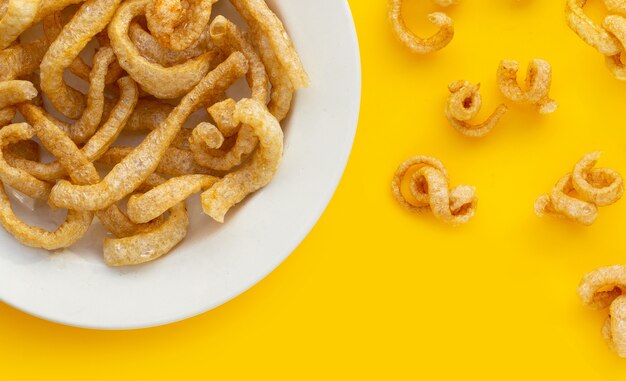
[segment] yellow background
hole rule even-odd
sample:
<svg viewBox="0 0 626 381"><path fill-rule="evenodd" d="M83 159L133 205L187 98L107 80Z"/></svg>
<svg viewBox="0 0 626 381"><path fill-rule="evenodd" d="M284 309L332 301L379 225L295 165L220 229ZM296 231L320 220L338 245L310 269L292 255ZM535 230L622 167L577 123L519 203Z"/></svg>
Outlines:
<svg viewBox="0 0 626 381"><path fill-rule="evenodd" d="M561 220L533 216L534 198L546 191L585 153L598 149L605 151L600 163L626 174L626 84L613 79L605 68L603 58L566 27L563 11L565 0L464 0L447 12L455 19L457 35L444 51L425 57L414 56L393 39L386 20L386 0L350 0L363 54L363 96L361 117L353 153L337 193L315 229L286 262L268 278L232 302L196 318L164 327L130 332L100 332L64 327L31 317L0 304L0 378L88 379L163 378L197 375L225 378L326 379L336 378L419 379L552 379L617 380L626 376L626 362L610 352L599 333L607 312L585 310L577 299L576 286L584 273L599 266L626 262L626 200L602 210L593 227L583 227ZM512 58L526 62L535 56L551 61L554 72L552 95L561 105L555 114L541 117L530 107L514 106L491 134L480 141L461 137L446 123L443 114L448 82L459 78L482 83L483 118L503 99L496 88L495 73L500 58ZM450 228L428 214L416 215L400 209L390 196L389 183L397 164L416 153L439 157L449 169L452 183L476 185L480 199L477 215L466 227ZM415 30L423 34L435 31L424 22L426 13L436 8L425 1L408 1L404 11ZM604 13L598 1L591 1L589 12L599 21Z"/></svg>

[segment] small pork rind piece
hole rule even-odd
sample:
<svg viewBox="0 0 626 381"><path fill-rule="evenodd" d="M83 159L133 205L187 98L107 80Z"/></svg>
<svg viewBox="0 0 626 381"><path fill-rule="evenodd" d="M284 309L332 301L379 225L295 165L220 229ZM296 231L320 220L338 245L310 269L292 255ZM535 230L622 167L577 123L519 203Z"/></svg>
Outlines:
<svg viewBox="0 0 626 381"><path fill-rule="evenodd" d="M50 46L41 63L41 86L43 91L57 110L69 118L78 119L85 109L85 100L83 94L67 85L63 77L64 72L79 55L83 49L95 35L104 29L111 20L121 0L87 0L78 10L72 19L66 24L57 38Z"/></svg>
<svg viewBox="0 0 626 381"><path fill-rule="evenodd" d="M398 168L392 181L392 192L396 200L407 209L413 211L422 211L430 208L435 216L445 222L454 225L458 225L466 223L474 216L478 200L474 186L460 186L450 189L447 171L439 160L428 156L415 156L402 163ZM414 200L409 201L404 195L402 189L402 184L409 172L415 170L410 178L409 191Z"/></svg>
<svg viewBox="0 0 626 381"><path fill-rule="evenodd" d="M151 33L162 46L174 50L180 51L190 47L199 40L210 21L212 6L218 0L189 0L185 1L185 8L182 0L152 0L146 10L146 14L147 26Z"/></svg>
<svg viewBox="0 0 626 381"><path fill-rule="evenodd" d="M407 26L402 16L402 6L403 0L390 0L388 17L393 29L394 33L399 40L414 53L421 54L428 54L439 50L443 48L451 42L454 36L454 24L451 18L444 13L438 12L429 14L428 17L431 23L440 28L435 35L428 38L421 38L411 31Z"/></svg>
<svg viewBox="0 0 626 381"><path fill-rule="evenodd" d="M9 145L30 139L35 135L34 131L31 126L25 123L7 125L0 130L0 179L3 183L8 185L34 199L47 200L51 189L52 185L38 179L21 169L13 167L4 160L5 150Z"/></svg>
<svg viewBox="0 0 626 381"><path fill-rule="evenodd" d="M618 15L608 15L603 22L603 27L613 35L618 40L622 47L626 46L626 18ZM622 61L621 52L614 55L605 57L605 61L608 68L615 78L619 80L626 81L626 69Z"/></svg>
<svg viewBox="0 0 626 381"><path fill-rule="evenodd" d="M157 167L171 143L179 132L186 119L195 111L202 106L204 101L214 94L220 94L247 72L247 62L241 53L237 52L230 55L229 58L204 77L196 87L182 99L178 106L171 112L166 121L156 129L150 132L142 142L104 177L100 182L90 185L76 185L62 179L56 184L51 193L49 203L57 207L64 205L69 208L81 210L101 210L120 200L138 188Z"/></svg>
<svg viewBox="0 0 626 381"><path fill-rule="evenodd" d="M38 92L34 85L30 81L14 80L0 82L0 109L4 109L9 106L12 106L19 103L29 101L33 99L37 96Z"/></svg>
<svg viewBox="0 0 626 381"><path fill-rule="evenodd" d="M575 165L572 175L572 183L574 188L580 197L598 206L607 206L615 203L621 199L624 193L624 183L623 179L619 173L611 169L605 168L593 168L601 156L601 152L597 151L586 155Z"/></svg>
<svg viewBox="0 0 626 381"><path fill-rule="evenodd" d="M64 26L61 19L61 12L54 12L44 18L42 23L44 34L49 44L52 44L57 38L61 32ZM91 82L90 76L93 71L89 65L85 63L81 56L77 56L72 62L69 67L69 69L73 74L86 81ZM114 61L108 71L107 70L105 81L107 85L114 83L122 76L123 71L114 59ZM102 49L107 46L101 44Z"/></svg>
<svg viewBox="0 0 626 381"><path fill-rule="evenodd" d="M497 74L497 80L500 90L505 97L516 103L536 105L540 113L547 114L554 112L558 108L558 104L553 100L549 98L549 93L552 81L552 73L551 66L547 61L539 59L534 59L530 61L526 77L526 88L522 90L517 81L517 77L520 66L519 62L512 60L502 60L499 66Z"/></svg>
<svg viewBox="0 0 626 381"><path fill-rule="evenodd" d="M166 67L177 65L199 56L207 52L211 46L210 36L207 30L204 32L196 43L190 47L184 50L173 50L166 48L159 44L155 37L148 32L137 22L131 22L129 30L129 37L142 56L153 62Z"/></svg>
<svg viewBox="0 0 626 381"><path fill-rule="evenodd" d="M489 118L482 123L475 125L468 123L467 121L477 116L482 106L482 99L479 92L480 85L472 85L467 81L455 81L448 86L450 93L446 107L445 114L449 122L457 131L466 136L473 137L482 137L488 134L497 124L503 115L507 112L508 108L503 104L499 105Z"/></svg>
<svg viewBox="0 0 626 381"><path fill-rule="evenodd" d="M169 210L169 215L166 221L145 232L122 238L105 238L103 248L104 259L108 266L116 266L114 267L136 265L152 261L168 253L179 243L183 240L187 233L189 219L185 203L183 200Z"/></svg>
<svg viewBox="0 0 626 381"><path fill-rule="evenodd" d="M119 61L120 66L148 93L158 98L165 99L172 99L180 97L188 93L209 71L213 52L208 52L175 66L165 67L150 61L143 57L128 35L131 22L134 18L145 14L146 8L152 0L130 0L123 3L119 8L108 28L111 45Z"/></svg>
<svg viewBox="0 0 626 381"><path fill-rule="evenodd" d="M600 25L597 24L585 14L583 8L588 0L567 0L565 11L568 25L580 38L588 44L596 49L602 54L606 56L614 56L622 52L622 48L618 40Z"/></svg>
<svg viewBox="0 0 626 381"><path fill-rule="evenodd" d="M606 8L612 13L622 14L626 14L626 1L622 0L603 0L604 3Z"/></svg>
<svg viewBox="0 0 626 381"><path fill-rule="evenodd" d="M0 50L7 48L26 30L32 25L34 24L41 0L4 0L6 8L3 15L0 12Z"/></svg>
<svg viewBox="0 0 626 381"><path fill-rule="evenodd" d="M186 175L172 178L143 194L135 194L130 197L127 204L127 212L128 216L133 222L140 223L146 223L158 217L193 194L208 188L217 182L219 179L215 177L207 175Z"/></svg>
<svg viewBox="0 0 626 381"><path fill-rule="evenodd" d="M459 1L457 0L434 0L434 3L439 6L443 7L447 7L455 4ZM612 0L608 0L606 1L610 1Z"/></svg>
<svg viewBox="0 0 626 381"><path fill-rule="evenodd" d="M264 0L231 0L232 3L251 28L258 29L258 33L261 33L266 36L274 52L276 57L282 68L290 80L295 89L303 88L309 86L309 78L290 38L279 18L271 11Z"/></svg>
<svg viewBox="0 0 626 381"><path fill-rule="evenodd" d="M562 216L588 226L596 220L599 206L607 206L620 200L624 192L624 185L622 177L615 171L603 168L593 168L600 156L600 152L594 152L584 156L575 166L573 173L565 175L555 186L550 194L540 196L535 203L535 214L539 216L549 215Z"/></svg>
<svg viewBox="0 0 626 381"><path fill-rule="evenodd" d="M598 310L602 309L609 308L609 315L602 329L603 336L611 348L621 357L626 357L626 296L622 295L626 287L626 266L622 265L615 265L597 269L585 275L578 287L578 292L584 305L590 308Z"/></svg>
<svg viewBox="0 0 626 381"><path fill-rule="evenodd" d="M263 103L252 99L241 99L236 106L234 116L235 120L251 127L259 140L259 145L248 161L235 171L227 175L202 194L201 199L204 212L215 220L222 223L226 214L231 207L242 201L245 197L267 185L274 176L281 162L283 149L283 132L277 119L271 114Z"/></svg>
<svg viewBox="0 0 626 381"><path fill-rule="evenodd" d="M28 75L38 69L46 51L46 43L40 39L32 42L15 45L0 51L0 81L5 81Z"/></svg>

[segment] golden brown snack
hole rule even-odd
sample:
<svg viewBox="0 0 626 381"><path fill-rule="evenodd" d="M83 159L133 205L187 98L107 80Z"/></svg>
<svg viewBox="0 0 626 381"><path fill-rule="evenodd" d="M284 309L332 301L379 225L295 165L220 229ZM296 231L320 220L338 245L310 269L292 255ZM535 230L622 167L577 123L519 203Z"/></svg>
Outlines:
<svg viewBox="0 0 626 381"><path fill-rule="evenodd" d="M403 206L412 211L422 211L430 208L435 216L445 222L455 225L467 223L474 216L478 200L476 196L475 188L471 186L458 186L450 190L447 171L441 162L437 159L425 156L416 156L407 160L399 166L392 181L392 192L396 200ZM407 199L402 191L403 181L412 171L408 190L414 200Z"/></svg>
<svg viewBox="0 0 626 381"><path fill-rule="evenodd" d="M110 266L125 266L136 265L152 261L168 253L179 243L183 240L186 235L189 219L184 200L177 204L169 210L169 216L166 221L144 232L134 235L122 238L105 238L103 247L103 251L105 262Z"/></svg>
<svg viewBox="0 0 626 381"><path fill-rule="evenodd" d="M182 0L153 0L148 6L146 10L146 18L148 27L151 33L161 45L166 48L178 51L184 50L194 45L201 37L209 22L211 16L212 6L218 0L189 0L185 1L185 8Z"/></svg>
<svg viewBox="0 0 626 381"><path fill-rule="evenodd" d="M44 18L42 24L45 37L49 44L52 44L60 34L64 26L61 20L61 12L54 12ZM90 76L92 72L92 68L78 55L72 62L69 67L70 70L73 74L86 81L90 81ZM105 81L107 85L114 83L123 75L123 71L115 59L111 64L109 70L107 71ZM107 45L100 44L101 47L106 47Z"/></svg>
<svg viewBox="0 0 626 381"><path fill-rule="evenodd" d="M236 104L234 118L242 124L250 126L259 140L259 144L249 160L235 171L228 174L209 189L202 194L201 199L204 212L219 222L224 222L225 215L231 207L242 201L245 197L267 185L276 173L282 159L283 145L283 134L280 125L274 116L269 112L264 104L252 99L243 99Z"/></svg>
<svg viewBox="0 0 626 381"><path fill-rule="evenodd" d="M14 79L28 75L37 69L46 51L46 43L41 40L15 45L0 51L0 81L5 81Z"/></svg>
<svg viewBox="0 0 626 381"><path fill-rule="evenodd" d="M394 33L399 40L414 53L421 54L428 54L440 50L449 44L452 40L454 36L454 24L451 18L444 13L438 12L432 13L428 15L430 22L440 28L435 35L428 38L421 38L411 31L406 25L401 12L403 0L389 0L389 12L388 17L393 29Z"/></svg>
<svg viewBox="0 0 626 381"><path fill-rule="evenodd" d="M252 29L257 29L258 33L262 33L268 40L280 65L290 80L295 89L304 88L309 86L309 78L299 57L281 21L269 8L264 0L231 0L231 2Z"/></svg>
<svg viewBox="0 0 626 381"><path fill-rule="evenodd" d="M540 113L545 114L552 113L558 108L558 104L553 100L549 98L549 93L552 81L552 73L551 66L547 61L539 59L533 59L529 64L526 79L526 88L522 90L517 81L517 75L520 67L519 62L512 60L502 60L499 66L497 74L497 80L500 90L505 97L516 103L536 105Z"/></svg>
<svg viewBox="0 0 626 381"><path fill-rule="evenodd" d="M99 32L103 30L111 20L121 0L87 0L78 10L72 19L66 24L57 38L50 46L41 63L41 85L42 89L57 110L69 118L76 119L80 117L85 107L85 100L83 94L67 85L63 77L64 70L70 66L90 40Z"/></svg>
<svg viewBox="0 0 626 381"><path fill-rule="evenodd" d="M583 7L588 0L567 0L566 5L566 16L569 27L585 42L596 49L602 54L606 56L614 56L620 53L622 49L618 40L601 26L597 24L584 13Z"/></svg>
<svg viewBox="0 0 626 381"><path fill-rule="evenodd" d="M136 223L143 223L148 222L156 218L186 199L193 194L210 187L220 179L213 176L207 175L185 175L187 176L174 177L155 187L143 194L137 194L130 196L127 205L127 212L130 219Z"/></svg>
<svg viewBox="0 0 626 381"><path fill-rule="evenodd" d="M563 216L585 225L591 225L598 216L598 207L610 205L620 200L624 192L624 185L622 177L615 171L603 168L593 168L600 156L600 152L594 152L584 156L575 166L572 174L568 174L559 181L549 195L540 196L535 203L535 214L539 216L550 215Z"/></svg>
<svg viewBox="0 0 626 381"><path fill-rule="evenodd" d="M37 179L22 169L13 167L4 160L5 148L12 144L31 139L34 135L34 131L31 126L25 123L7 125L0 130L0 179L3 183L8 185L34 199L47 200L51 189L53 185Z"/></svg>
<svg viewBox="0 0 626 381"><path fill-rule="evenodd" d="M37 90L31 82L18 80L11 80L9 81L0 82L0 110L4 109L22 102L26 102L36 97L38 93Z"/></svg>
<svg viewBox="0 0 626 381"><path fill-rule="evenodd" d="M608 15L603 22L603 27L615 37L620 43L622 47L626 46L626 18L618 15ZM622 61L621 52L619 53L605 58L607 67L617 80L626 80L626 69Z"/></svg>
<svg viewBox="0 0 626 381"><path fill-rule="evenodd" d="M477 116L482 105L482 99L479 92L480 84L473 86L467 81L457 81L452 83L448 87L450 93L445 110L445 114L449 122L457 131L466 136L471 137L482 137L488 134L496 125L508 109L504 104L499 105L487 120L482 123L475 125L468 123L467 121Z"/></svg>
<svg viewBox="0 0 626 381"><path fill-rule="evenodd" d="M626 357L626 297L622 294L626 288L626 266L622 265L615 265L597 269L585 275L578 288L578 292L585 306L595 309L601 309L610 308L609 315L602 329L603 335L610 347L621 357Z"/></svg>
<svg viewBox="0 0 626 381"><path fill-rule="evenodd" d="M247 62L242 54L237 52L230 55L229 58L203 78L193 90L185 96L163 124L149 133L142 143L109 172L100 182L90 185L76 185L64 180L60 180L53 189L50 198L51 205L76 209L93 210L103 209L116 202L137 189L156 168L170 145L191 113L203 105L205 99L209 98L213 94L220 94L236 80L245 74L247 70Z"/></svg>
<svg viewBox="0 0 626 381"><path fill-rule="evenodd" d="M144 57L152 62L168 67L180 64L197 57L207 52L211 47L210 35L206 30L196 43L190 47L184 50L174 50L168 49L159 44L155 37L148 33L138 22L132 22L129 29L129 37L140 53Z"/></svg>
<svg viewBox="0 0 626 381"><path fill-rule="evenodd" d="M121 66L146 92L158 98L165 99L177 98L186 94L209 72L212 58L214 53L208 52L181 64L169 67L164 67L157 63L151 62L142 56L137 48L132 42L128 35L131 21L136 17L144 15L147 7L151 0L130 0L124 2L119 8L108 28L109 39Z"/></svg>
<svg viewBox="0 0 626 381"><path fill-rule="evenodd" d="M20 34L29 28L35 21L41 0L5 0L6 9L3 14L0 14L0 50L7 48L18 38Z"/></svg>

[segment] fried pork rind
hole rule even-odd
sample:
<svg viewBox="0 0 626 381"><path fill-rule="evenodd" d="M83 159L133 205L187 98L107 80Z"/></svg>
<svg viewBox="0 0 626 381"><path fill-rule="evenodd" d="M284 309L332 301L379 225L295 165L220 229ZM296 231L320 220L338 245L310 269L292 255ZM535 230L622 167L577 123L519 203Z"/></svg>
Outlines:
<svg viewBox="0 0 626 381"><path fill-rule="evenodd" d="M212 5L218 0L185 0L186 7L183 7L183 0L152 0L146 10L146 16L148 28L151 33L162 46L170 49L179 51L184 50L190 47L200 39L206 27L209 23L211 15Z"/></svg>
<svg viewBox="0 0 626 381"><path fill-rule="evenodd" d="M0 50L7 48L15 41L16 41L20 34L29 28L35 21L41 0L5 0L6 4L6 9L3 15L0 13Z"/></svg>
<svg viewBox="0 0 626 381"><path fill-rule="evenodd" d="M110 266L127 266L140 264L155 260L171 251L175 246L183 240L187 233L187 228L189 223L189 219L184 200L178 203L169 210L169 215L166 221L147 231L131 236L117 239L105 238L103 249L105 262Z"/></svg>
<svg viewBox="0 0 626 381"><path fill-rule="evenodd" d="M434 3L442 7L447 7L455 4L459 1L457 0L434 0ZM612 1L610 0L605 0L608 1Z"/></svg>
<svg viewBox="0 0 626 381"><path fill-rule="evenodd" d="M187 49L183 50L174 50L168 49L159 44L155 37L149 33L137 22L131 22L129 30L129 36L131 40L143 57L151 61L166 67L177 65L199 56L207 52L210 48L210 36L208 32L204 32L196 43Z"/></svg>
<svg viewBox="0 0 626 381"><path fill-rule="evenodd" d="M56 40L51 44L43 59L40 67L41 71L41 83L42 89L56 109L68 118L77 119L83 113L85 106L85 100L83 94L67 85L63 77L64 70L70 66L90 40L98 33L104 29L112 18L121 0L87 0L78 10L71 20L64 26Z"/></svg>
<svg viewBox="0 0 626 381"><path fill-rule="evenodd" d="M243 53L249 64L249 70L247 74L247 81L251 90L251 98L266 104L269 96L269 87L268 79L265 68L263 64L252 45L248 42L243 34L236 25L220 15L213 20L210 26L210 35L212 40L217 46L228 54L238 51Z"/></svg>
<svg viewBox="0 0 626 381"><path fill-rule="evenodd" d="M207 109L208 112L215 122L218 129L224 137L228 138L236 134L239 129L239 123L234 118L234 113L237 102L230 98L214 104Z"/></svg>
<svg viewBox="0 0 626 381"><path fill-rule="evenodd" d="M436 34L428 38L421 38L411 31L406 25L401 12L403 0L389 0L389 12L388 17L396 37L407 47L413 52L419 54L428 54L439 50L443 48L451 42L454 36L454 24L451 18L444 13L438 12L432 13L428 15L430 22L441 29Z"/></svg>
<svg viewBox="0 0 626 381"><path fill-rule="evenodd" d="M16 115L16 108L14 107L7 107L3 109L0 109L0 127L2 127L8 124L10 124Z"/></svg>
<svg viewBox="0 0 626 381"><path fill-rule="evenodd" d="M615 265L597 269L585 275L582 280L578 288L578 292L584 305L597 310L609 308L609 315L602 329L603 335L610 347L621 357L626 357L626 297L622 294L626 287L626 266L622 265Z"/></svg>
<svg viewBox="0 0 626 381"><path fill-rule="evenodd" d="M247 72L248 66L245 58L240 52L230 54L229 58L205 76L191 92L186 95L168 117L166 121L156 129L150 132L138 147L129 154L107 174L102 181L91 185L76 185L61 179L52 190L49 203L57 207L65 207L81 210L101 210L118 201L135 190L145 181L148 176L156 170L167 149L177 135L186 119L214 94L220 94Z"/></svg>
<svg viewBox="0 0 626 381"><path fill-rule="evenodd" d="M604 20L603 27L613 35L620 43L622 47L626 46L626 18L616 15L609 15ZM621 58L621 53L605 57L606 64L609 70L614 76L618 80L626 81L626 69Z"/></svg>
<svg viewBox="0 0 626 381"><path fill-rule="evenodd" d="M596 49L602 54L606 56L614 56L622 52L622 48L618 40L601 26L597 24L584 13L583 7L587 0L567 0L566 7L566 16L569 27L585 42Z"/></svg>
<svg viewBox="0 0 626 381"><path fill-rule="evenodd" d="M45 17L42 22L44 33L49 44L53 43L61 32L63 28L63 24L61 20L61 12L55 12ZM84 60L78 55L72 62L69 67L71 72L80 78L86 81L90 81L90 76L92 72L92 68L84 62ZM122 76L123 71L116 61L114 61L108 71L107 70L105 81L107 85L114 83ZM101 43L101 47L104 47Z"/></svg>
<svg viewBox="0 0 626 381"><path fill-rule="evenodd" d="M605 168L593 168L596 164L602 153L597 151L586 155L575 165L572 175L572 183L574 188L580 197L598 206L607 206L615 203L621 199L624 193L624 181L620 174L613 170Z"/></svg>
<svg viewBox="0 0 626 381"><path fill-rule="evenodd" d="M425 156L416 156L407 160L399 166L392 181L392 192L397 201L403 206L412 211L422 211L430 208L435 216L447 223L455 225L467 223L474 216L478 200L476 196L475 188L471 186L458 186L450 190L447 171L441 162L437 159ZM414 200L409 201L402 192L402 184L409 172L415 170L410 178L409 192Z"/></svg>
<svg viewBox="0 0 626 381"><path fill-rule="evenodd" d="M172 178L143 194L135 194L130 197L127 204L127 212L129 217L133 222L140 223L148 222L158 217L177 204L185 200L191 195L212 186L219 179L215 177L207 175L186 175Z"/></svg>
<svg viewBox="0 0 626 381"><path fill-rule="evenodd" d="M626 14L626 1L622 0L603 0L606 7L610 12L620 14Z"/></svg>
<svg viewBox="0 0 626 381"><path fill-rule="evenodd" d="M97 131L81 149L82 153L89 162L94 161L104 154L109 147L117 138L124 127L126 122L129 118L137 101L138 91L136 84L128 77L124 77L118 81L121 90L120 97L116 105L111 112L108 119ZM66 171L63 165L57 161L46 163L35 162L10 155L6 158L10 165L23 169L38 179L49 181L55 181L65 175ZM34 114L30 108L25 117L33 123L39 120L41 114L46 114L42 109ZM67 129L64 129L65 134L69 136Z"/></svg>
<svg viewBox="0 0 626 381"><path fill-rule="evenodd" d="M0 179L3 183L12 187L30 197L36 199L47 200L51 189L52 185L38 179L21 169L13 167L6 162L4 158L5 149L9 145L30 139L34 136L35 132L31 126L25 123L7 125L0 130Z"/></svg>
<svg viewBox="0 0 626 381"><path fill-rule="evenodd" d="M0 51L0 81L5 81L28 75L38 68L46 52L46 43L41 40L15 45Z"/></svg>
<svg viewBox="0 0 626 381"><path fill-rule="evenodd" d="M257 33L262 33L268 40L279 63L295 89L303 88L309 86L309 78L299 57L282 23L279 19L269 8L264 0L231 0L231 2L252 29L257 29Z"/></svg>
<svg viewBox="0 0 626 381"><path fill-rule="evenodd" d="M230 208L240 202L248 195L264 187L271 181L281 162L283 149L283 132L276 118L269 112L264 104L252 99L242 99L236 104L234 118L242 124L250 126L259 139L259 144L249 160L239 168L227 175L202 194L201 199L204 212L218 222L224 222L224 217Z"/></svg>
<svg viewBox="0 0 626 381"><path fill-rule="evenodd" d="M31 100L37 96L38 92L32 83L28 81L16 80L12 80L8 81L0 82L0 110L13 105Z"/></svg>
<svg viewBox="0 0 626 381"><path fill-rule="evenodd" d="M165 67L157 63L151 62L143 57L128 35L131 22L134 18L145 14L146 8L152 0L131 0L123 3L119 8L115 16L109 25L108 32L112 47L119 61L120 66L148 93L158 98L165 99L171 99L180 97L190 92L193 87L209 72L213 52L208 52L175 66Z"/></svg>
<svg viewBox="0 0 626 381"><path fill-rule="evenodd" d="M11 208L10 201L5 191L4 186L0 186L0 224L21 243L27 246L49 250L55 250L71 246L83 237L89 228L93 217L92 212L85 212L68 210L66 219L54 233L41 228L31 226L26 224L16 216Z"/></svg>
<svg viewBox="0 0 626 381"><path fill-rule="evenodd" d="M526 79L526 88L522 90L517 81L517 75L520 67L519 62L512 60L502 60L499 66L497 74L497 79L500 90L505 97L514 102L524 104L532 104L537 106L540 113L545 114L552 113L558 108L558 104L553 100L549 98L549 93L552 81L551 66L547 61L539 59L533 59L529 64Z"/></svg>
<svg viewBox="0 0 626 381"><path fill-rule="evenodd" d="M242 164L254 150L258 143L258 139L252 127L247 125L241 127L234 143L230 149L224 151L217 149L221 147L224 141L224 137L216 127L210 124L206 123L198 126L194 129L189 140L189 145L194 157L194 160L199 164L210 169L218 171L228 171Z"/></svg>
<svg viewBox="0 0 626 381"><path fill-rule="evenodd" d="M565 175L555 186L551 194L540 196L535 203L535 213L539 216L550 215L563 216L585 225L590 225L597 219L599 206L607 206L620 200L624 192L624 185L622 177L615 171L603 168L593 169L600 156L600 152L594 152L584 156L575 166L573 173Z"/></svg>
<svg viewBox="0 0 626 381"><path fill-rule="evenodd" d="M508 109L504 104L499 105L494 112L485 122L477 125L473 125L467 122L469 120L477 116L482 105L482 99L479 92L480 84L473 86L467 81L457 81L450 84L448 88L451 94L448 99L445 114L450 123L457 131L466 136L473 137L482 137L489 133L495 126Z"/></svg>

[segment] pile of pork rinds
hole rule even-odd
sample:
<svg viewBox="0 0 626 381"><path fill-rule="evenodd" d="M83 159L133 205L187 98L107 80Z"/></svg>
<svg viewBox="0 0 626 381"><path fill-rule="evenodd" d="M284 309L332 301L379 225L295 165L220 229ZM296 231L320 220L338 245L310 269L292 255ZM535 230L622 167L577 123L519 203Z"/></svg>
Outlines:
<svg viewBox="0 0 626 381"><path fill-rule="evenodd" d="M295 90L308 86L308 76L281 22L262 0L229 0L248 25L241 28L223 16L211 14L215 0L0 0L0 181L0 224L24 245L52 250L68 247L84 237L95 216L114 237L104 239L103 252L106 263L113 266L135 265L153 260L171 251L186 235L189 221L185 199L200 191L204 213L221 223L230 208L270 182L280 164L283 148L283 134L280 123L289 112ZM24 223L14 212L4 187L68 212L65 221L53 232ZM234 101L225 93L239 78L246 78L251 97ZM137 147L112 146L123 133L146 134ZM63 78L67 71L89 83L87 95L70 86ZM183 126L191 114L203 108L209 115L192 129ZM85 58L86 46L94 40L98 46L89 64ZM55 157L52 162L41 162L41 146ZM36 40L24 38L38 27L44 31ZM102 178L96 165L111 169ZM119 202L128 197L124 213Z"/></svg>

